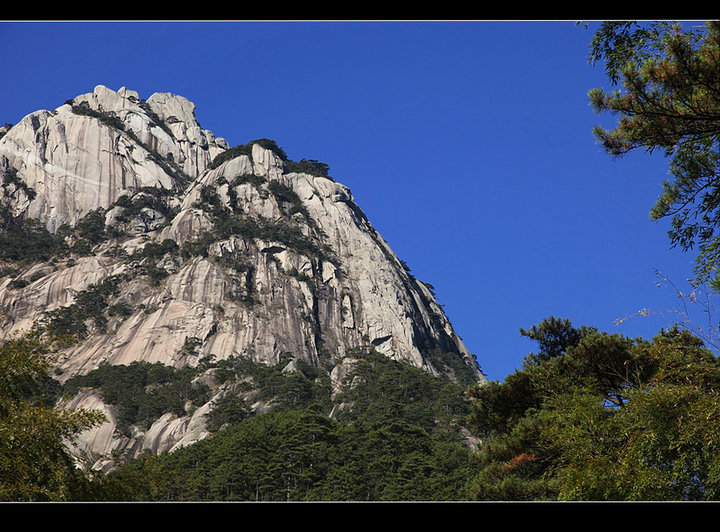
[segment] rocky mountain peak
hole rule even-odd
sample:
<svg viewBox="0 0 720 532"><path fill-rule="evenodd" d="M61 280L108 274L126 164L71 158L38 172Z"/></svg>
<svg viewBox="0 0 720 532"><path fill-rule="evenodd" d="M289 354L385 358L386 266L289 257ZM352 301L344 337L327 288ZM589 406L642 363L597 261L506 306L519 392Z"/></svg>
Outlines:
<svg viewBox="0 0 720 532"><path fill-rule="evenodd" d="M133 90L98 87L50 111L34 111L0 137L0 339L36 330L52 339L57 347L55 374L60 382L107 365L125 365L140 361L180 368L238 356L269 365L300 360L336 376L346 373L349 354L359 347L373 348L390 358L465 382L485 381L474 359L458 337L428 285L416 279L375 230L346 187L329 176L327 166L314 160L291 161L274 141L262 138L233 148L197 123L194 103L180 96L160 92L143 101ZM158 450L194 441L206 436L202 416L212 409L213 399L190 415L163 419L139 440ZM106 427L86 440L87 450L105 456L124 444ZM76 398L72 405L97 404L98 397L87 393Z"/></svg>
<svg viewBox="0 0 720 532"><path fill-rule="evenodd" d="M0 171L13 171L34 193L33 201L21 194L12 202L15 216L21 214L38 220L54 233L62 224L74 225L84 215L98 208L106 209L120 197L143 188L156 188L170 191L183 189L203 172L214 157L229 148L227 142L200 128L194 114L194 105L184 98L167 94L155 94L147 101L140 100L136 92L123 88L116 92L99 85L92 93L80 95L51 111L39 111L29 114L5 134L0 145Z"/></svg>

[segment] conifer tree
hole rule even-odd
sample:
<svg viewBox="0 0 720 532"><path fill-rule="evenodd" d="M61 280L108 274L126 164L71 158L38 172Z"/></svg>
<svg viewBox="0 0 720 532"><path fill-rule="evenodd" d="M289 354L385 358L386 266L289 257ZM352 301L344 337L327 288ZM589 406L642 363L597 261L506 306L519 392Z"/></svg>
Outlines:
<svg viewBox="0 0 720 532"><path fill-rule="evenodd" d="M671 227L668 233L673 247L696 251L696 282L717 280L720 257L720 21L685 26L669 22L639 23L632 21L613 21L601 24L591 43L590 64L604 62L607 76L611 83L622 87L611 92L596 87L589 94L591 104L597 113L608 113L619 116L615 129L609 130L599 126L594 131L605 150L613 156L621 156L637 149L643 149L647 152L661 152L669 161L669 178L662 181L662 192L650 212L651 219L671 218Z"/></svg>

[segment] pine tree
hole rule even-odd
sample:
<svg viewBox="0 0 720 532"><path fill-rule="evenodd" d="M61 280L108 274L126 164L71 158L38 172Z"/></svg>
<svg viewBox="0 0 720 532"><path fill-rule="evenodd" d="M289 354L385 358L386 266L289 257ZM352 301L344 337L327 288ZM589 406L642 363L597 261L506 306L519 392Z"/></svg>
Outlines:
<svg viewBox="0 0 720 532"><path fill-rule="evenodd" d="M686 251L697 246L696 281L701 282L717 275L720 258L720 128L720 21L711 21L702 26L684 28L679 24L667 22L641 24L631 21L604 22L593 38L590 55L591 65L604 61L607 75L613 85L621 84L622 88L608 92L599 88L589 91L590 102L595 111L619 116L616 127L612 131L599 126L594 131L605 150L613 156L621 156L637 149L652 153L659 150L669 160L671 179L662 181L663 190L650 213L652 220L671 217L671 228L668 233L673 247L679 246Z"/></svg>

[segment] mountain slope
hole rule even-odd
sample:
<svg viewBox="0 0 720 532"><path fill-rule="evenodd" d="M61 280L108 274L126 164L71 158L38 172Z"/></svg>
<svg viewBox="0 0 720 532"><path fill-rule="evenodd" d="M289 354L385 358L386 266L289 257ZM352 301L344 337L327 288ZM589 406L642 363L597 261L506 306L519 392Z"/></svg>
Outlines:
<svg viewBox="0 0 720 532"><path fill-rule="evenodd" d="M291 161L273 141L262 139L231 148L226 141L201 128L194 115L194 104L179 96L156 93L143 102L135 91L97 86L93 93L81 95L52 111L38 111L27 116L0 138L0 274L0 340L35 329L56 342L56 377L61 383L107 364L160 363L177 368L237 356L268 365L295 359L338 373L349 350L367 345L395 360L404 361L433 374L447 373L459 381L484 382L484 377L427 286L412 277L352 199L351 190L327 176L327 167L316 161ZM195 425L185 417L177 433L159 447L203 438L202 409ZM102 454L116 447L118 439L105 427L106 438L93 447ZM102 405L90 391L75 398L73 406Z"/></svg>

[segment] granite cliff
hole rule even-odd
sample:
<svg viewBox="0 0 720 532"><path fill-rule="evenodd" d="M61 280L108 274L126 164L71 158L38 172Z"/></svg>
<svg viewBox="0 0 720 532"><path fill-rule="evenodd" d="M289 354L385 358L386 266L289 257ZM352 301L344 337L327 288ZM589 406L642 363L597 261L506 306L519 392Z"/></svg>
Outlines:
<svg viewBox="0 0 720 532"><path fill-rule="evenodd" d="M34 112L0 132L0 244L0 341L36 330L55 342L54 375L61 382L104 366L146 361L179 368L206 360L241 356L270 366L285 361L289 372L298 360L328 370L335 388L342 386L342 377L352 365L352 349L367 345L395 360L460 380L485 381L474 359L458 337L428 285L416 279L377 232L355 202L349 189L329 176L327 166L314 160L291 161L273 141L264 138L234 147L197 124L194 104L179 95L155 94L143 101L133 90L98 87L53 109ZM218 388L210 401L185 415L167 414L154 421L151 427L130 437L116 434L113 409L89 388L66 400L66 407L92 407L106 411L109 422L83 436L75 451L92 467L107 467L111 453L167 450L199 440L208 434L204 418L227 390ZM213 382L211 373L200 377Z"/></svg>

